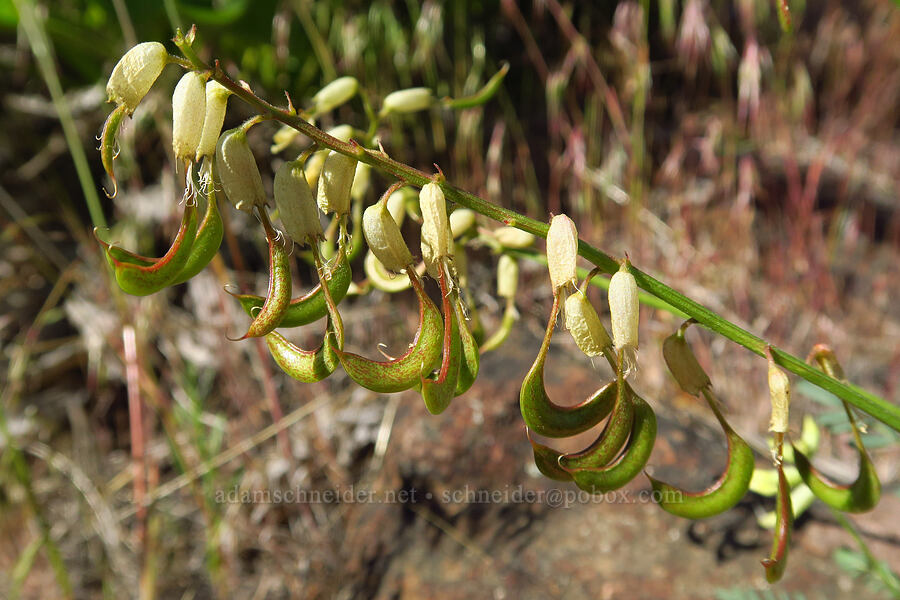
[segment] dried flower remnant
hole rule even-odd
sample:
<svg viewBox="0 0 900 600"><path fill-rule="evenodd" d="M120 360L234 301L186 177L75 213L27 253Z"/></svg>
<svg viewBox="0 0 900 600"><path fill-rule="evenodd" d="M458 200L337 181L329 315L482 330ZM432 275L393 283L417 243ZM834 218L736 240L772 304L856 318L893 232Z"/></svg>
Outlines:
<svg viewBox="0 0 900 600"><path fill-rule="evenodd" d="M547 236L546 247L551 284L555 295L560 288L570 283L574 283L576 279L576 264L578 244L578 234L574 223L566 214L555 215L551 220Z"/></svg>

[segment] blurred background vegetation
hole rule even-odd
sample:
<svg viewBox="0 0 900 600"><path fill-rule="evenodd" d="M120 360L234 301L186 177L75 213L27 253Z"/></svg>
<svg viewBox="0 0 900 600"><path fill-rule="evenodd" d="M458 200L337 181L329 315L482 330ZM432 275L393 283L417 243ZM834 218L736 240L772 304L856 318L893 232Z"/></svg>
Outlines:
<svg viewBox="0 0 900 600"><path fill-rule="evenodd" d="M247 322L222 285L265 289L265 245L258 229L233 210L228 216L230 236L213 265L188 284L142 299L120 295L108 276L90 227L110 224L110 238L145 255L159 255L177 228L180 193L170 149L170 96L179 72L170 66L124 130L118 162L120 196L107 201L95 138L106 116L104 83L117 59L137 41L169 41L176 27L199 26L197 49L276 104L287 90L299 107L335 76L355 75L373 104L395 89L427 85L438 97L474 94L505 62L511 67L499 94L483 108L392 117L376 133L390 156L427 171L435 164L459 187L539 219L564 211L577 221L580 235L614 256L628 252L632 262L730 319L799 355L819 341L833 345L851 380L896 403L900 378L900 218L897 183L900 179L900 11L892 1L791 0L794 33L783 33L771 0L654 0L610 2L212 0L0 0L0 335L3 427L0 436L0 597L35 597L508 597L758 597L768 536L754 521L766 501L754 497L725 520L694 527L646 506L586 505L563 510L517 504L245 504L216 501L222 490L361 489L383 491L553 487L535 474L517 410L517 386L535 353L551 295L542 265L523 263L519 324L507 346L485 359L478 383L442 417L428 417L413 393L386 398L355 388L339 373L319 384L301 386L279 373L260 344L224 342ZM900 563L896 518L897 438L890 430L870 422L868 439L888 492L877 512L859 520L856 541L822 509L801 522L783 591L791 597L886 597ZM722 452L712 419L676 389L661 365L657 344L679 324L672 314L645 311L639 386L664 418L652 463L701 488L719 468ZM694 345L741 433L761 445L768 418L763 361L704 332ZM408 339L416 313L410 298L373 293L342 303L352 346L367 353L380 341L396 349ZM829 396L798 385L797 414L812 412L824 429L823 464L839 477L852 478L856 463L839 410ZM551 390L577 399L605 378L561 339ZM504 308L493 295L493 254L484 246L470 250L471 276L477 306L490 333ZM274 157L269 153L274 124L251 136L264 176L301 150L303 139ZM365 132L369 122L358 98L319 121L323 129L346 122ZM232 99L226 127L252 115ZM373 173L372 202L391 181ZM135 495L153 498L152 507L135 515ZM321 333L311 325L293 339L308 342ZM297 266L296 281L309 286L309 271Z"/></svg>

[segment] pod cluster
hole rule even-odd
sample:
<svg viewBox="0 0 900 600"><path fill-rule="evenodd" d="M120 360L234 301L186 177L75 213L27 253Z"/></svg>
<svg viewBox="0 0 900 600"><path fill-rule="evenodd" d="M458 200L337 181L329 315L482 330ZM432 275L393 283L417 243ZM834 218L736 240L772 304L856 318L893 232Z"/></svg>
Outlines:
<svg viewBox="0 0 900 600"><path fill-rule="evenodd" d="M471 209L447 207L442 173L416 191L403 180L393 183L372 206L364 206L371 184L370 166L357 160L366 152L355 142L341 153L313 146L277 167L271 185L275 208L287 236L276 229L268 210L268 191L248 137L259 117L222 133L228 98L237 87L229 80L215 81L206 70L188 70L172 92L172 152L186 179L181 224L168 250L159 259L139 255L97 238L120 287L130 295L147 295L192 278L210 262L220 247L224 230L217 200L220 193L238 210L256 215L264 231L269 251L269 283L264 295L230 292L252 320L241 338L262 337L279 368L301 382L322 381L340 367L356 384L383 394L417 389L429 413L439 414L472 386L478 374L481 354L500 348L519 319L516 302L521 254L533 254L534 235L514 227L482 228ZM637 371L640 311L637 272L626 257L607 283L611 336L586 293L599 268L578 283L578 232L573 221L563 213L551 219L545 248L553 301L541 348L520 387L519 404L538 469L546 476L597 494L620 488L639 476L649 462L658 432L653 407L636 393L628 379ZM859 456L859 476L850 485L833 482L816 470L808 457L817 449L806 428L798 441L789 440L790 383L770 348L768 378L770 392L773 469L755 469L753 450L727 422L707 375L684 337L692 321L688 321L662 343L664 362L683 392L704 399L723 431L727 444L728 464L713 484L701 491L688 491L647 475L656 501L667 512L695 520L725 512L750 490L777 498L768 523L775 532L770 554L762 561L768 581L778 581L786 567L793 519L816 497L840 512L861 512L873 508L880 498L881 485L850 407L844 404ZM350 293L397 293L411 288L418 299L418 326L413 340L402 354L378 360L347 351L339 306ZM118 132L125 117L131 116L169 62L176 62L159 43L135 45L115 66L106 88L109 100L117 105L104 124L100 157L116 193L113 165ZM588 357L605 359L616 375L579 404L553 402L544 386L545 364L560 311L576 346ZM506 304L498 327L486 337L468 286L467 245L473 241L497 254L496 294ZM312 119L348 103L359 94L359 83L352 77L340 77L314 94L305 116ZM428 88L409 88L384 97L377 120L427 110L439 103ZM305 293L294 294L290 262L293 245L314 268L319 282ZM597 439L579 452L561 453L536 438L568 438L606 422ZM284 337L283 330L325 320L321 343L314 349L303 349ZM505 67L474 97L441 101L449 108L479 106L493 95L505 74ZM809 358L830 377L843 380L843 373L832 350L818 345ZM408 248L402 231L412 220L420 224L420 259ZM276 154L294 145L298 132L283 128L275 134L271 150ZM349 125L338 125L327 133L346 144L357 132ZM364 280L354 283L351 265L365 247ZM440 300L436 304L427 293L425 273L436 282Z"/></svg>

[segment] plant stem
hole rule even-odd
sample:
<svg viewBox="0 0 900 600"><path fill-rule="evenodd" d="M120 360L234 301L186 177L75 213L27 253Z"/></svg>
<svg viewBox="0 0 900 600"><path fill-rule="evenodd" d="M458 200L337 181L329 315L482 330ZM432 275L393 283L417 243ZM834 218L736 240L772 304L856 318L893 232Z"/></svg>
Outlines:
<svg viewBox="0 0 900 600"><path fill-rule="evenodd" d="M39 19L32 0L14 0L13 3L19 14L19 21L37 63L43 79L50 93L53 104L63 130L65 140L79 180L93 225L98 228L106 228L107 225L84 149L81 144L80 136L57 74L51 47L42 23Z"/></svg>
<svg viewBox="0 0 900 600"><path fill-rule="evenodd" d="M696 320L701 325L764 357L770 345L774 361L791 372L848 402L894 429L900 432L900 408L873 394L856 386L840 382L806 364L803 360L772 345L633 266L631 270L639 287ZM354 141L344 142L327 134L296 115L275 106L235 82L224 71L217 60L212 68L193 55L187 57L197 70L204 71L265 117L276 120L301 132L319 145L352 157L391 174L405 182L419 187L436 180L432 175L393 159L384 153L366 149ZM484 200L475 195L453 186L439 178L441 186L447 199L497 221L546 239L548 223L536 220ZM619 263L605 253L584 241L579 240L578 254L610 275L619 270Z"/></svg>

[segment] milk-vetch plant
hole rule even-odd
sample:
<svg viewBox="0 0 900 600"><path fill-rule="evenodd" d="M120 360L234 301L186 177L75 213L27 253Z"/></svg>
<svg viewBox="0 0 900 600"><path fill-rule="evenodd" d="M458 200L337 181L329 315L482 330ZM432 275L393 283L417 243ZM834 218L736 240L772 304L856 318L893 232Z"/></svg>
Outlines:
<svg viewBox="0 0 900 600"><path fill-rule="evenodd" d="M579 239L575 222L561 213L544 223L490 203L451 185L441 171L427 173L393 159L374 137L381 119L397 113L414 120L421 111L475 107L489 100L501 84L506 66L479 93L467 98L437 100L429 88L413 88L392 92L373 108L354 77L340 77L312 95L310 107L300 113L290 100L282 109L255 95L247 84L234 82L217 62L204 63L193 48L194 31L173 39L183 56L169 56L160 43L141 44L128 52L113 72L107 91L116 104L102 135L102 158L115 190L112 165L117 129L149 90L166 64L175 63L186 70L173 95L173 151L184 168L185 192L183 223L169 251L160 259L142 257L100 242L118 284L129 294L146 295L193 277L212 259L223 237L216 195L223 192L236 209L253 214L262 225L269 248L269 285L265 296L233 293L252 320L244 337L263 337L276 363L291 377L306 382L322 381L340 367L359 385L383 394L418 389L429 412L440 414L472 385L479 372L481 354L499 347L515 324L518 261L538 236L547 238L546 255L553 300L543 341L520 389L520 409L540 472L597 494L617 489L639 476L649 462L657 433L655 411L628 383L636 377L641 288L692 319L664 342L662 355L682 390L704 398L724 431L729 463L719 479L706 490L691 493L651 477L661 508L687 518L705 518L731 508L747 491L755 465L750 447L730 426L711 390L711 383L684 338L688 323L696 323L768 358L777 482L776 534L770 556L763 561L769 581L778 580L786 566L792 516L789 487L783 464L784 437L788 434L789 382L783 368L831 392L900 431L900 409L846 382L828 353L816 354L821 371L774 347L634 267L626 256L619 262ZM366 246L365 279L355 286L360 293L373 289L396 293L411 287L418 301L418 327L413 341L404 353L375 360L344 350L345 329L338 307L350 289L354 257ZM544 386L545 363L560 312L578 347L589 357L604 357L616 375L578 405L552 402ZM498 253L497 294L507 303L501 326L485 343L468 287L466 248L473 239ZM868 509L877 501L880 486L847 407L860 454L860 476L855 484L841 487L820 477L801 453L795 452L798 470L813 492L831 506L847 511ZM247 138L254 126L268 119L283 124L273 140L272 152L288 150L299 133L313 144L280 166L274 176L274 201L287 237L273 225L265 184ZM343 124L326 133L309 121L355 99L362 95L371 124L365 133ZM291 242L307 250L319 280L315 288L293 299L288 258ZM605 427L594 442L579 452L561 453L531 437L563 438L584 432L606 419ZM314 350L301 349L275 330L324 320L323 342ZM586 293L590 281L601 272L612 274L608 287L611 337ZM246 103L257 115L238 127L219 134L231 94ZM364 207L372 167L395 180L374 205ZM421 263L405 243L402 229L406 212L420 221ZM194 190L202 191L207 203L206 215L199 227ZM580 255L595 267L579 286L577 262ZM427 295L425 274L436 281L441 297L437 304ZM492 232L475 214L504 224Z"/></svg>

